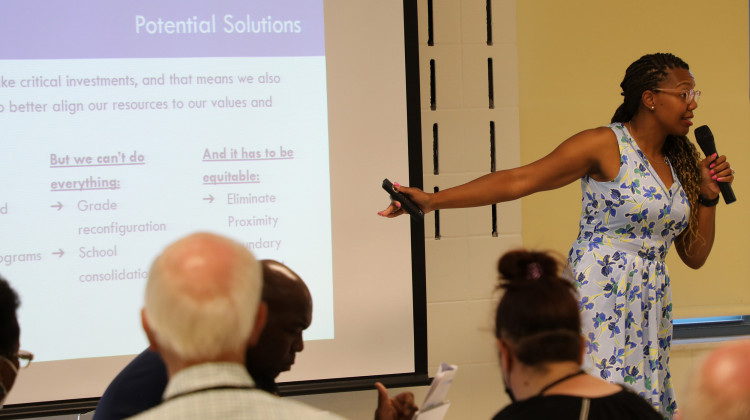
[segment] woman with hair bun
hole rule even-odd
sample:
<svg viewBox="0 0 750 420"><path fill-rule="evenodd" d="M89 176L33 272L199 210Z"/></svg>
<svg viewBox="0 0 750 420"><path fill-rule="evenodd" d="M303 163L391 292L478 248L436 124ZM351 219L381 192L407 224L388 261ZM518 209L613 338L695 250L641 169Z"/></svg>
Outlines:
<svg viewBox="0 0 750 420"><path fill-rule="evenodd" d="M583 365L589 372L611 382L629 385L658 409L667 418L671 418L677 409L669 369L669 355L672 337L672 308L670 282L665 259L673 242L684 264L695 269L701 267L709 256L715 237L716 204L719 200L719 183L732 183L735 174L725 157L714 154L701 159L695 147L687 138L700 94L687 63L672 54L657 53L643 56L630 65L621 84L623 100L608 125L583 131L567 139L548 155L525 166L491 173L459 186L432 193L397 185L396 189L410 198L425 212L440 209L472 207L514 200L534 193L559 188L580 179L582 195L582 208L578 235L569 252L568 261L580 293L579 302L586 342L586 352ZM396 201L378 214L384 217L393 217L406 213Z"/></svg>
<svg viewBox="0 0 750 420"><path fill-rule="evenodd" d="M584 372L581 367L584 350L577 296L572 281L563 277L558 262L547 253L516 250L505 254L499 261L500 282L498 286L504 293L497 307L495 330L499 352L501 369L507 392L513 403L498 413L493 420L538 419L579 420L661 419L659 413L645 400L625 387L613 384Z"/></svg>

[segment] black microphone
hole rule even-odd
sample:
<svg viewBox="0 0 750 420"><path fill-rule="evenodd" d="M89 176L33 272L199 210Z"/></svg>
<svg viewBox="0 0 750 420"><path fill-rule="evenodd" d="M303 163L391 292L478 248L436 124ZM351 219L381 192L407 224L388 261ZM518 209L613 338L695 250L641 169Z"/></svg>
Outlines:
<svg viewBox="0 0 750 420"><path fill-rule="evenodd" d="M704 126L697 127L694 132L696 137L696 140L705 156L709 156L717 152L714 137L711 131L707 125L702 125ZM726 204L730 204L737 201L732 189L731 184L723 182L717 182L722 196Z"/></svg>

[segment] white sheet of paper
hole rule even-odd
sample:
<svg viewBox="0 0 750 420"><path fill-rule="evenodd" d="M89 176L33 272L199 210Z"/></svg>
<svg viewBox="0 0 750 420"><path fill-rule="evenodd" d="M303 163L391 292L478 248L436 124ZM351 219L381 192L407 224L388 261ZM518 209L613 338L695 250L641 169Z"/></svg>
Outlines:
<svg viewBox="0 0 750 420"><path fill-rule="evenodd" d="M415 415L415 420L441 420L445 415L451 403L446 398L451 385L457 370L457 366L445 363L441 363L437 373L434 378L419 412Z"/></svg>

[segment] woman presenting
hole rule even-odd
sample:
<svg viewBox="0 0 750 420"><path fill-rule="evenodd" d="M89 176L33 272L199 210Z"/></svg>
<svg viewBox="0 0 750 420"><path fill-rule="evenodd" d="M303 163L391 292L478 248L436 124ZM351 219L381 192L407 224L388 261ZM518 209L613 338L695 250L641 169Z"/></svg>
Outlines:
<svg viewBox="0 0 750 420"><path fill-rule="evenodd" d="M579 234L569 253L569 264L575 275L586 343L585 368L604 379L629 385L670 418L676 408L668 365L672 331L670 280L664 259L673 241L682 261L695 270L704 264L713 246L716 206L719 196L718 182L732 182L735 174L724 156L711 155L701 160L696 148L687 138L700 94L687 64L673 54L659 53L643 56L629 66L621 85L624 101L615 112L610 125L587 130L570 137L542 159L522 167L491 173L462 185L430 194L415 188L397 186L398 191L410 197L426 212L439 209L480 206L517 199L536 192L558 188L580 179L582 192L582 209ZM405 212L396 201L378 214L385 217L395 217Z"/></svg>

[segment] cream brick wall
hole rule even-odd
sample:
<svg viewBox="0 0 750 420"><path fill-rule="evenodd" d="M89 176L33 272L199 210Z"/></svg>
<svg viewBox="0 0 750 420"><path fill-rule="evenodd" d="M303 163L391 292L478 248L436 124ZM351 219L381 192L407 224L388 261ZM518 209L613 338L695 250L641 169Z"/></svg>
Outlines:
<svg viewBox="0 0 750 420"><path fill-rule="evenodd" d="M435 186L441 189L460 184L490 171L490 121L495 125L496 170L517 166L520 160L515 1L492 1L492 45L487 45L486 1L480 0L433 0L434 45L427 46L427 1L420 0L420 45L424 186L430 192ZM507 403L498 366L492 331L493 293L496 276L495 266L498 256L507 250L521 246L521 202L497 205L497 236L492 236L492 215L489 207L440 212L440 239L435 239L435 216L433 212L425 217L428 327L428 363L431 375L442 361L460 366L450 393L451 406L447 419L488 418ZM372 418L377 396L373 390L347 393L298 397L303 401L354 419ZM494 108L489 107L488 57L493 60ZM438 174L433 173L433 124L438 126ZM430 109L430 60L435 66L435 110ZM426 387L411 388L420 402L426 391Z"/></svg>

